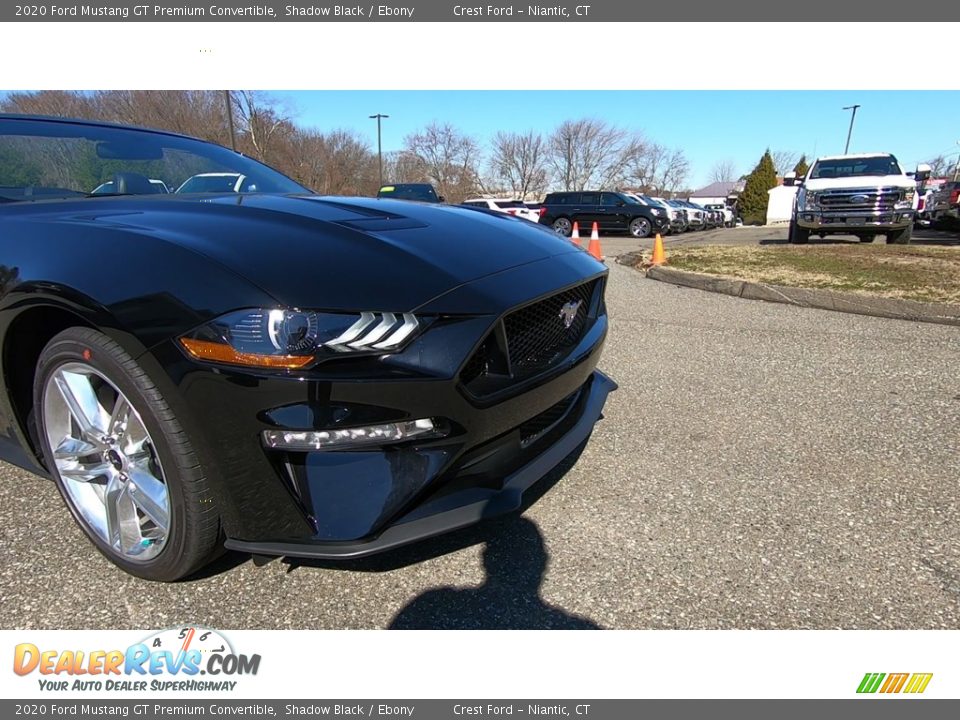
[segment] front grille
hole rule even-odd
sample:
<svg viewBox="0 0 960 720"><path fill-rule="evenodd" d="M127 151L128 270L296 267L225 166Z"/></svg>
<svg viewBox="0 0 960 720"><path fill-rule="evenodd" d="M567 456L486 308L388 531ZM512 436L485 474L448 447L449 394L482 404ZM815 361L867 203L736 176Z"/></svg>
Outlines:
<svg viewBox="0 0 960 720"><path fill-rule="evenodd" d="M596 280L587 283L562 292L511 313L504 318L504 327L510 366L515 376L526 376L544 369L578 342L586 326ZM568 316L574 312L571 324L567 328L564 313L565 308Z"/></svg>
<svg viewBox="0 0 960 720"><path fill-rule="evenodd" d="M459 378L474 397L485 397L503 390L513 384L542 373L558 363L578 344L599 312L604 313L602 300L595 301L594 296L600 289L602 280L596 279L568 289L509 313L499 322L464 365Z"/></svg>
<svg viewBox="0 0 960 720"><path fill-rule="evenodd" d="M528 447L545 435L561 421L574 405L580 393L578 390L541 413L523 423L519 427L521 448Z"/></svg>
<svg viewBox="0 0 960 720"><path fill-rule="evenodd" d="M865 188L851 190L847 189L825 191L819 194L818 203L826 210L859 211L889 211L894 209L896 203L901 200L903 191L898 188Z"/></svg>

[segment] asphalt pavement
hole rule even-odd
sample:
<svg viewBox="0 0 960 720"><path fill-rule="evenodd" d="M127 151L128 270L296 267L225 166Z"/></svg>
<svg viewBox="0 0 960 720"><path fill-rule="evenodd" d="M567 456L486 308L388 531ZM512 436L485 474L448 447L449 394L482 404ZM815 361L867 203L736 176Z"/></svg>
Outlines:
<svg viewBox="0 0 960 720"><path fill-rule="evenodd" d="M543 494L524 513L361 563L342 565L278 561L256 568L247 556L227 555L200 578L172 585L148 583L126 576L98 555L72 523L52 483L0 464L0 624L5 628L156 628L191 622L222 628L544 627L592 628L960 628L960 344L956 328L796 308L710 294L645 279L633 269L611 263L608 299L612 328L601 367L621 384L585 449L545 482Z"/></svg>

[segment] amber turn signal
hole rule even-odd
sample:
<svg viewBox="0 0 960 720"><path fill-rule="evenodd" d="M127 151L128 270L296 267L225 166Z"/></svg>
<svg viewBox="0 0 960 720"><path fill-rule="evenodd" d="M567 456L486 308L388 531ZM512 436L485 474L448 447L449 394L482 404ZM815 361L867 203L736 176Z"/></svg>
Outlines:
<svg viewBox="0 0 960 720"><path fill-rule="evenodd" d="M189 355L199 360L232 364L253 367L281 369L297 369L305 367L315 360L314 356L274 355L268 355L239 352L227 344L189 338L180 338L180 342Z"/></svg>

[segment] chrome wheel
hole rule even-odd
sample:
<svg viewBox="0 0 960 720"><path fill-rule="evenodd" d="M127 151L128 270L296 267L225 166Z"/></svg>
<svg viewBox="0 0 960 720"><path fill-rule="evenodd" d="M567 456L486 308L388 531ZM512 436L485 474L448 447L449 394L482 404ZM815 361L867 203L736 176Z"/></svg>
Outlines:
<svg viewBox="0 0 960 720"><path fill-rule="evenodd" d="M641 238L647 237L650 233L652 228L650 221L645 218L636 218L630 222L629 229L630 232L634 237Z"/></svg>
<svg viewBox="0 0 960 720"><path fill-rule="evenodd" d="M94 534L116 554L130 562L149 562L163 550L170 528L170 493L154 444L140 416L124 394L106 377L90 366L79 362L60 365L48 378L43 388L42 406L44 431L64 491L87 531Z"/></svg>

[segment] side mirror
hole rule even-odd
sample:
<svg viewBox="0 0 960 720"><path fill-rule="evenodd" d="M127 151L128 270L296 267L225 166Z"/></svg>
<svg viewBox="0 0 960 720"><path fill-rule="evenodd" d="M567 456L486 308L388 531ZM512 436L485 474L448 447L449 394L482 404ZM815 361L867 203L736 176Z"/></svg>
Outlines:
<svg viewBox="0 0 960 720"><path fill-rule="evenodd" d="M441 195L439 195L438 198L439 202L442 202L440 203L446 202L446 200L445 196Z"/></svg>
<svg viewBox="0 0 960 720"><path fill-rule="evenodd" d="M929 178L931 174L932 170L931 166L925 163L921 163L917 165L916 171L914 176L917 181L923 181Z"/></svg>
<svg viewBox="0 0 960 720"><path fill-rule="evenodd" d="M797 184L797 174L792 171L785 173L783 180L783 184L786 186L793 186Z"/></svg>

